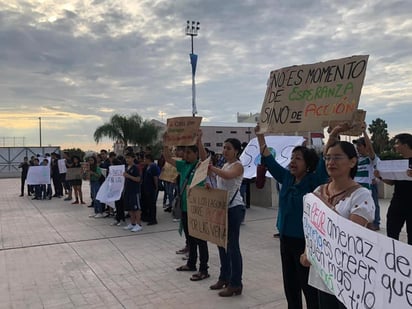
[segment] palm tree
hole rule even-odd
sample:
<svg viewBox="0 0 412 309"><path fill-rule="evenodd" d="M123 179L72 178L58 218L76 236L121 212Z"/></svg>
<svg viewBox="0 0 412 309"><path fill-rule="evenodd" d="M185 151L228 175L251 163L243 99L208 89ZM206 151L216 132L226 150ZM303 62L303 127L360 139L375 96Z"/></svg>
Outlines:
<svg viewBox="0 0 412 309"><path fill-rule="evenodd" d="M148 145L154 142L157 138L158 128L148 121L147 120L143 120L141 116L137 114L133 114L128 117L115 114L110 119L110 121L97 128L94 133L94 139L98 144L102 139L103 137L107 137L115 141L122 141L125 147L129 144Z"/></svg>

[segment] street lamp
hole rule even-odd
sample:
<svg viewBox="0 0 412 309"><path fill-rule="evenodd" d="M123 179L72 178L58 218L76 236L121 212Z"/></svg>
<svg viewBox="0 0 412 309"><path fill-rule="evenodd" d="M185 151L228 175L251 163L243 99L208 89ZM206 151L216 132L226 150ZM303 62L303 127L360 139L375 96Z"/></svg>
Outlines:
<svg viewBox="0 0 412 309"><path fill-rule="evenodd" d="M194 52L193 38L198 35L198 32L200 28L200 22L196 21L189 21L188 19L186 27L186 35L189 35L191 38L191 51L190 58L192 69L192 113L193 117L197 114L196 101L195 81L195 77L197 61L197 57L198 57Z"/></svg>
<svg viewBox="0 0 412 309"><path fill-rule="evenodd" d="M42 146L42 137L41 122L41 117L37 118L39 119L39 133L40 145L40 149Z"/></svg>

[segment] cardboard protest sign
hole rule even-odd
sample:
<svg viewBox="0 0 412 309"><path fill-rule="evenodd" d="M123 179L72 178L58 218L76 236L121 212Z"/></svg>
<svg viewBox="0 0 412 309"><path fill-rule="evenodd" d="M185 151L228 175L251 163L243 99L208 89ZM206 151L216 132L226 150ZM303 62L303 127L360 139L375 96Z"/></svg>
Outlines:
<svg viewBox="0 0 412 309"><path fill-rule="evenodd" d="M167 162L166 162L161 171L159 178L161 180L173 183L175 183L178 173L176 167L175 167Z"/></svg>
<svg viewBox="0 0 412 309"><path fill-rule="evenodd" d="M193 188L194 187L203 181L207 178L209 163L210 165L210 157L207 158L207 159L201 162L200 163L197 167L193 176L192 181L189 188Z"/></svg>
<svg viewBox="0 0 412 309"><path fill-rule="evenodd" d="M357 109L365 75L368 58L368 55L362 55L316 63L282 68L271 72L264 100L261 111L259 124L261 132L284 133L302 131L319 131L323 126L327 126L330 121L351 121L353 114Z"/></svg>
<svg viewBox="0 0 412 309"><path fill-rule="evenodd" d="M82 179L83 171L84 170L80 167L75 167L77 168L68 168L66 172L66 176L65 180L77 180Z"/></svg>
<svg viewBox="0 0 412 309"><path fill-rule="evenodd" d="M341 216L332 210L313 194L307 194L304 198L304 207L303 224L305 235L307 256L311 263L311 273L314 269L320 276L325 285L325 289L336 296L347 308L372 308L376 309L401 308L412 308L412 246L387 237L379 233L367 229Z"/></svg>
<svg viewBox="0 0 412 309"><path fill-rule="evenodd" d="M28 170L28 172L26 182L28 185L49 184L50 184L50 167L48 166L30 166Z"/></svg>
<svg viewBox="0 0 412 309"><path fill-rule="evenodd" d="M350 129L341 133L342 135L353 136L359 136L363 134L362 125L364 124L366 116L366 111L365 111L361 109L357 109L353 115L351 122L350 120L351 127ZM329 121L329 124L326 120L323 124L324 127L328 126L332 129L333 128L341 123L341 121Z"/></svg>
<svg viewBox="0 0 412 309"><path fill-rule="evenodd" d="M65 159L59 159L58 161L58 165L59 173L62 174L67 172L66 162Z"/></svg>
<svg viewBox="0 0 412 309"><path fill-rule="evenodd" d="M191 236L211 242L221 247L227 248L227 218L228 194L226 190L214 189L208 189L201 187L194 187L188 191L187 201L188 203L188 221L189 233Z"/></svg>
<svg viewBox="0 0 412 309"><path fill-rule="evenodd" d="M380 175L383 179L394 180L405 180L412 181L412 177L407 176L407 171L409 168L409 161L408 159L404 159L402 160L382 160L378 161L376 170L377 169L379 171Z"/></svg>
<svg viewBox="0 0 412 309"><path fill-rule="evenodd" d="M96 199L103 203L107 204L113 208L115 207L114 202L120 200L121 196L124 186L125 178L123 174L125 170L125 165L114 165L109 167L109 172L104 182L101 186L96 196Z"/></svg>
<svg viewBox="0 0 412 309"><path fill-rule="evenodd" d="M167 119L167 129L164 141L164 146L186 146L195 145L197 142L197 136L201 121L203 117L176 117Z"/></svg>
<svg viewBox="0 0 412 309"><path fill-rule="evenodd" d="M300 145L304 142L304 138L300 136L266 136L265 139L268 148L279 164L284 167L287 167L290 161L292 151L294 147ZM257 138L253 138L248 144L240 156L240 160L244 168L244 178L250 179L256 177L256 168L259 163L260 165L261 157L258 141L257 142ZM273 177L268 171L266 175L268 177Z"/></svg>

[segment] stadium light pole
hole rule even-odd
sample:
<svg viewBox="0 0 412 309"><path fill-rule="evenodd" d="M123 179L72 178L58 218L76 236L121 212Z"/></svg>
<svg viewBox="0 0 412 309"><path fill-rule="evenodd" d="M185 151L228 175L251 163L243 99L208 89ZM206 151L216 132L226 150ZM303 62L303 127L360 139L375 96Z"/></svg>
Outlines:
<svg viewBox="0 0 412 309"><path fill-rule="evenodd" d="M40 148L42 147L42 136L41 121L41 117L37 118L39 119L39 134Z"/></svg>
<svg viewBox="0 0 412 309"><path fill-rule="evenodd" d="M197 62L197 57L198 57L194 52L194 37L198 35L198 32L200 28L200 22L198 21L189 21L188 19L186 27L186 35L190 36L191 38L191 51L190 58L192 70L192 113L193 117L197 114L196 101L195 79L196 68Z"/></svg>

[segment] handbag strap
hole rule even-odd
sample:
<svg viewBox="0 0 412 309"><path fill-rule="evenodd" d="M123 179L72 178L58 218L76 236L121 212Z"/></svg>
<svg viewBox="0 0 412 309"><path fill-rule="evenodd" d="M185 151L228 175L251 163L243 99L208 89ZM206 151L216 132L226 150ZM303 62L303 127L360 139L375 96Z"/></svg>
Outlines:
<svg viewBox="0 0 412 309"><path fill-rule="evenodd" d="M239 187L235 192L231 199L229 203L229 205L231 205L233 201L239 190Z"/></svg>
<svg viewBox="0 0 412 309"><path fill-rule="evenodd" d="M182 186L183 187L179 189L178 195L182 195L188 183L190 175L191 175L195 168L196 168L197 164L193 165L193 166L190 171L185 178L184 182Z"/></svg>

